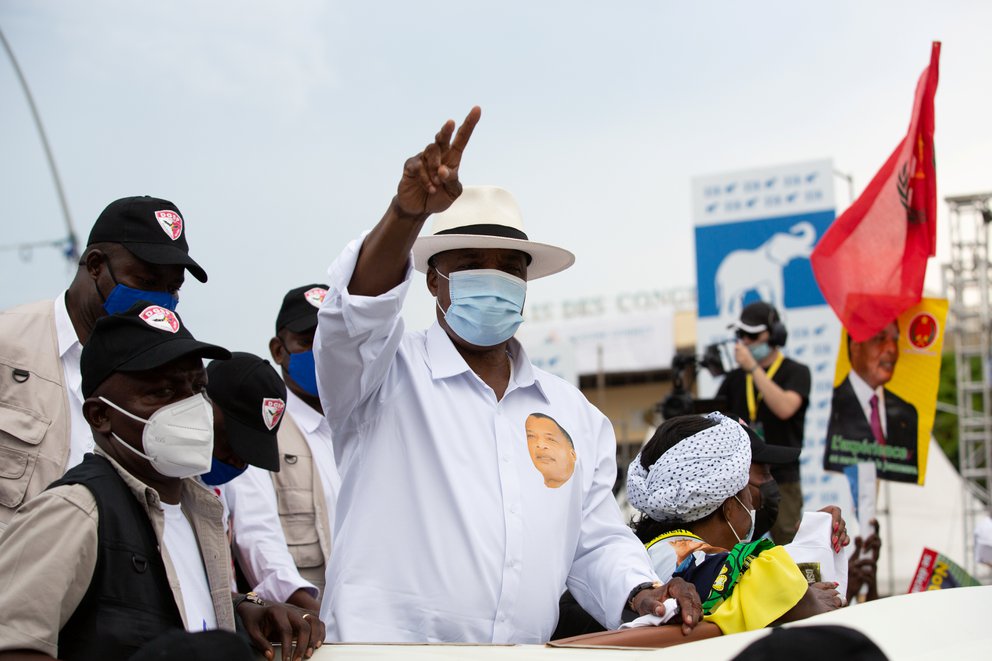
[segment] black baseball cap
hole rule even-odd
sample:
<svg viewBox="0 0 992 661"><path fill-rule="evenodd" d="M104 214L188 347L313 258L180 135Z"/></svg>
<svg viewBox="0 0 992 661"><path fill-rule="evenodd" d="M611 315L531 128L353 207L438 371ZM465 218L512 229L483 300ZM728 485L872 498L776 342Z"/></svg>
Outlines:
<svg viewBox="0 0 992 661"><path fill-rule="evenodd" d="M763 440L758 433L739 418L738 420L749 436L751 448L752 462L774 465L783 465L795 463L798 459L802 448L774 445L770 444ZM729 416L733 419L734 415Z"/></svg>
<svg viewBox="0 0 992 661"><path fill-rule="evenodd" d="M197 341L183 323L177 312L142 300L126 311L98 319L81 353L80 363L82 395L87 397L113 373L143 371L156 368L188 355L196 355L202 358L227 359L232 354L220 346Z"/></svg>
<svg viewBox="0 0 992 661"><path fill-rule="evenodd" d="M851 661L887 661L888 657L867 635L853 628L837 625L814 625L810 626L778 627L772 629L770 633L747 646L730 661L776 661L782 659L803 659L809 661L831 661L837 659L843 659Z"/></svg>
<svg viewBox="0 0 992 661"><path fill-rule="evenodd" d="M778 313L772 305L762 301L758 301L745 306L741 312L740 318L728 326L729 329L742 330L748 333L757 334L770 329L770 324L779 320Z"/></svg>
<svg viewBox="0 0 992 661"><path fill-rule="evenodd" d="M285 328L293 332L302 333L314 329L317 324L317 312L327 293L328 286L323 284L310 284L290 290L285 296L276 320L276 333Z"/></svg>
<svg viewBox="0 0 992 661"><path fill-rule="evenodd" d="M229 360L211 362L207 368L208 377L207 392L210 398L223 412L226 435L229 443L236 454L247 463L269 471L279 472L279 453L277 441L277 433L286 407L286 385L267 361L253 354L244 352L233 352Z"/></svg>
<svg viewBox="0 0 992 661"><path fill-rule="evenodd" d="M108 205L99 216L90 232L87 245L104 242L121 244L140 259L151 264L184 266L199 282L207 282L207 273L189 255L184 219L176 206L167 200L145 196L120 198Z"/></svg>

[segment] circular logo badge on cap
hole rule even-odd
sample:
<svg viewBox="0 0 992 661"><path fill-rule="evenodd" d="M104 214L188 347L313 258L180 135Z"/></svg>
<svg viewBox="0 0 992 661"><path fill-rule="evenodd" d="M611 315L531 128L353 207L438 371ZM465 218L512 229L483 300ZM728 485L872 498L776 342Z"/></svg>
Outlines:
<svg viewBox="0 0 992 661"><path fill-rule="evenodd" d="M263 421L265 425L270 431L274 429L279 422L285 409L285 403L282 399L276 398L263 398L262 409Z"/></svg>
<svg viewBox="0 0 992 661"><path fill-rule="evenodd" d="M319 308L323 302L327 294L327 290L322 288L312 288L304 293L305 298L313 307Z"/></svg>
<svg viewBox="0 0 992 661"><path fill-rule="evenodd" d="M175 333L179 330L180 324L178 319L174 312L166 308L159 306L149 306L142 311L139 316L145 323L154 328L170 332Z"/></svg>
<svg viewBox="0 0 992 661"><path fill-rule="evenodd" d="M937 339L939 330L937 321L934 316L928 313L919 313L911 321L909 327L909 339L912 345L919 349L925 349L931 346Z"/></svg>
<svg viewBox="0 0 992 661"><path fill-rule="evenodd" d="M155 217L158 222L165 233L174 241L178 239L182 233L183 225L183 219L179 214L171 210L161 210L154 212Z"/></svg>

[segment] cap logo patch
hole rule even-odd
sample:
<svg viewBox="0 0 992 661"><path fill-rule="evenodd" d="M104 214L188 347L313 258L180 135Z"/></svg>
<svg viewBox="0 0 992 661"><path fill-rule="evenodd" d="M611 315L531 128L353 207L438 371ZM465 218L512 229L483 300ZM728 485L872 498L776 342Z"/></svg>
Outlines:
<svg viewBox="0 0 992 661"><path fill-rule="evenodd" d="M166 308L158 306L149 306L142 311L139 316L145 323L154 328L170 332L175 333L179 330L180 324L176 315L170 310Z"/></svg>
<svg viewBox="0 0 992 661"><path fill-rule="evenodd" d="M278 424L282 416L285 409L285 403L282 399L274 398L263 398L262 409L263 421L269 431L273 430Z"/></svg>
<svg viewBox="0 0 992 661"><path fill-rule="evenodd" d="M183 224L183 219L177 212L170 210L162 210L154 212L155 217L163 230L173 241L177 240L182 234Z"/></svg>
<svg viewBox="0 0 992 661"><path fill-rule="evenodd" d="M327 290L322 288L312 288L304 293L304 297L310 304L316 308L319 308L323 302L327 294Z"/></svg>

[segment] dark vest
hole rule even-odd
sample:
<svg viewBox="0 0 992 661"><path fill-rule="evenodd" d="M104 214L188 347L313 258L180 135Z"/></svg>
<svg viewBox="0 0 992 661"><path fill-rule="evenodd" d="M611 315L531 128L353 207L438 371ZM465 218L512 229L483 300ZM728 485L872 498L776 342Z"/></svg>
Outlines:
<svg viewBox="0 0 992 661"><path fill-rule="evenodd" d="M127 659L145 643L167 631L184 628L167 576L154 530L143 506L107 459L93 454L87 454L83 461L50 486L81 484L90 490L96 501L98 513L98 554L94 575L85 596L59 634L58 658L66 661Z"/></svg>

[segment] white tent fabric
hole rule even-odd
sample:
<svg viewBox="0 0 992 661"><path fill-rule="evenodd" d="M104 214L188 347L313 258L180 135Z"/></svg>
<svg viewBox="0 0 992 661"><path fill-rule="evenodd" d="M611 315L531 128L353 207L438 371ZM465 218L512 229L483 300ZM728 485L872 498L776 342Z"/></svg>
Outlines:
<svg viewBox="0 0 992 661"><path fill-rule="evenodd" d="M878 565L878 589L882 595L906 593L917 568L923 548L928 546L965 568L971 564L967 554L963 524L965 493L961 478L935 440L931 440L925 486L888 482L881 482L877 509L883 545ZM969 511L976 511L977 504L972 496L968 495ZM975 577L988 580L986 569Z"/></svg>

